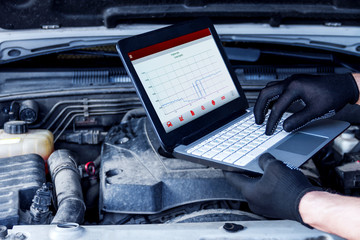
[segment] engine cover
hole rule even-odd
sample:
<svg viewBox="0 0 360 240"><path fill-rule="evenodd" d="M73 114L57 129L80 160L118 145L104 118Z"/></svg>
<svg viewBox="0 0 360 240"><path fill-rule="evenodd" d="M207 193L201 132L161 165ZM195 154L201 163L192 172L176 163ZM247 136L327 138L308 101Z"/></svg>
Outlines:
<svg viewBox="0 0 360 240"><path fill-rule="evenodd" d="M19 224L20 216L20 210L29 210L32 200L37 189L38 189L46 182L45 173L45 167L44 160L39 155L33 154L24 155L4 158L0 158L0 224L11 228L14 225Z"/></svg>
<svg viewBox="0 0 360 240"><path fill-rule="evenodd" d="M104 212L138 214L150 214L157 213L178 206L190 203L212 200L243 200L240 192L234 189L225 179L222 170L211 168L198 164L187 161L160 155L158 151L160 145L151 125L146 118L142 118L133 120L125 124L113 127L108 134L102 149L100 176L100 209Z"/></svg>

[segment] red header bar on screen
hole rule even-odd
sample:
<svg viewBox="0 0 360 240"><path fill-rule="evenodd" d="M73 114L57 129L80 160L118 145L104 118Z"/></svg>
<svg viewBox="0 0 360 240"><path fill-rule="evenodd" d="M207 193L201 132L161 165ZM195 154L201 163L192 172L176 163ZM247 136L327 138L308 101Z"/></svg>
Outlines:
<svg viewBox="0 0 360 240"><path fill-rule="evenodd" d="M166 41L147 47L128 53L128 55L131 61L150 55L170 48L196 40L207 36L211 35L210 30L208 28L195 32L179 37Z"/></svg>

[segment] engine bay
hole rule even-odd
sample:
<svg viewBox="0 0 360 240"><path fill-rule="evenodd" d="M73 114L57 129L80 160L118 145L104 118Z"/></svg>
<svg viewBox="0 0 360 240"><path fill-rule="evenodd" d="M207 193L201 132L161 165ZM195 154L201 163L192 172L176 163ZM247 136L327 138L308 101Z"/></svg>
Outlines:
<svg viewBox="0 0 360 240"><path fill-rule="evenodd" d="M90 225L148 224L266 220L251 212L240 193L227 183L221 170L177 159L162 151L155 134L113 45L105 45L50 54L1 65L0 70L0 125L13 121L24 121L29 131L44 130L51 132L53 147L51 155L40 158L34 154L6 157L1 155L0 200L0 224L10 228L15 225L42 224L74 222ZM359 57L342 53L310 48L251 42L223 41L226 51L249 102L252 107L261 89L270 81L280 81L294 74L327 74L360 71ZM349 105L333 118L349 121L353 125L331 144L319 152L301 168L314 185L320 186L331 191L353 196L360 196L360 144L359 119L360 107ZM14 142L2 140L1 149L10 148ZM289 111L297 108L295 103Z"/></svg>

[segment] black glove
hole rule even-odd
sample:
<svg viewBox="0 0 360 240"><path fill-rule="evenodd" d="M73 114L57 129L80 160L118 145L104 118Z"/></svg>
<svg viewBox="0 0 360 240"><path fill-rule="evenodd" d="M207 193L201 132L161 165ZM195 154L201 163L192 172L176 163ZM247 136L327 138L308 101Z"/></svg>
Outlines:
<svg viewBox="0 0 360 240"><path fill-rule="evenodd" d="M271 82L261 91L254 108L255 123L259 124L263 123L270 104L275 100L266 127L266 134L271 135L274 131L279 121L283 114L292 103L298 100L302 100L306 107L294 114L284 121L283 126L284 130L289 132L297 129L312 121L333 116L338 111L344 107L348 103L355 104L359 97L359 91L356 82L351 74L334 74L332 75L294 75L282 81L276 82Z"/></svg>
<svg viewBox="0 0 360 240"><path fill-rule="evenodd" d="M226 179L237 188L239 189L248 203L250 208L254 213L268 217L275 218L294 220L298 221L304 224L301 217L298 209L301 198L308 192L321 190L321 188L312 186L305 176L301 171L287 167L283 162L276 160L270 153L265 153L259 157L259 165L264 171L263 176L258 178L250 178L239 173L228 172L224 172Z"/></svg>

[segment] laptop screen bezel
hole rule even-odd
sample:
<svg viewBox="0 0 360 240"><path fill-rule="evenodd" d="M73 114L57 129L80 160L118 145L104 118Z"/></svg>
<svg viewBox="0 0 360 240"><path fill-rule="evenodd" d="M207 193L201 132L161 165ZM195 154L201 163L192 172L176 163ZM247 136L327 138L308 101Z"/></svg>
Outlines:
<svg viewBox="0 0 360 240"><path fill-rule="evenodd" d="M235 73L226 55L221 42L210 19L206 18L203 18L177 24L135 36L120 40L117 44L117 49L125 67L129 75L132 80L137 92L150 120L154 127L163 147L168 151L172 151L177 145L184 143L184 139L191 135L197 135L202 136L209 132L216 125L222 122L226 122L230 118L234 118L234 116L243 114L248 107L248 103ZM232 79L239 94L239 97L232 101L184 125L166 133L164 128L142 84L128 55L128 53L188 34L201 30L208 28L210 31Z"/></svg>

